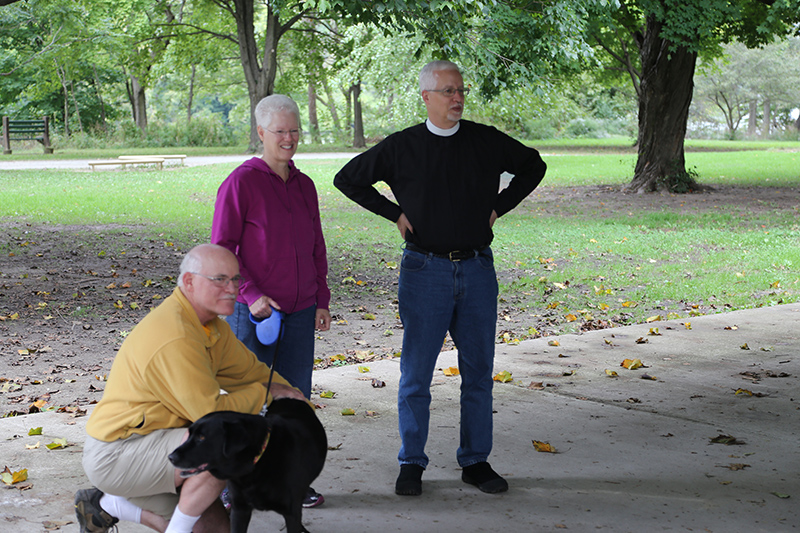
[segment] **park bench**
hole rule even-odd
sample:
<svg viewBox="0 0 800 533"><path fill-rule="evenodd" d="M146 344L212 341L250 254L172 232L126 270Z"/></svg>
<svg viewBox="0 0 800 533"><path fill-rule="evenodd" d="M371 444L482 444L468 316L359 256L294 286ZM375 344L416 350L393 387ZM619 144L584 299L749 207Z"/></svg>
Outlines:
<svg viewBox="0 0 800 533"><path fill-rule="evenodd" d="M166 160L179 159L182 166L184 161L187 156L182 154L172 154L170 155L155 155L135 156L123 155L118 157L121 160L146 159L153 158Z"/></svg>
<svg viewBox="0 0 800 533"><path fill-rule="evenodd" d="M148 157L141 157L143 158L129 159L103 160L93 161L88 162L94 172L96 166L119 165L126 167L127 165L142 164L156 164L159 169L163 169L164 158Z"/></svg>
<svg viewBox="0 0 800 533"><path fill-rule="evenodd" d="M40 142L43 146L45 154L53 154L53 149L50 143L49 128L49 117L45 117L37 120L12 120L5 116L2 119L2 131L3 153L6 155L13 153L10 145L11 141L28 140L34 140Z"/></svg>

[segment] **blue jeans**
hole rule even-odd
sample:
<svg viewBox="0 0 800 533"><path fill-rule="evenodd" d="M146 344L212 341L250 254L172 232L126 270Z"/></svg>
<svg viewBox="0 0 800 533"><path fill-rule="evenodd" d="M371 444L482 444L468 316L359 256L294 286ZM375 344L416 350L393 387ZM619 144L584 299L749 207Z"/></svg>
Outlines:
<svg viewBox="0 0 800 533"><path fill-rule="evenodd" d="M402 443L398 458L401 464L416 464L426 468L429 460L424 450L428 436L431 398L430 387L436 363L448 329L458 351L458 362L461 378L460 413L460 445L457 451L458 464L463 467L487 460L492 448L492 378L497 310L498 285L491 250L487 248L478 257L456 262L406 249L403 254L398 288L399 312L404 328L403 344L400 364L401 372L398 397L399 428Z"/></svg>
<svg viewBox="0 0 800 533"><path fill-rule="evenodd" d="M290 314L284 312L283 323L283 336L274 345L266 346L258 342L255 325L249 320L250 312L246 304L236 301L234 313L225 318L236 337L262 361L271 366L277 350L279 349L275 371L292 385L301 390L306 397L310 398L312 379L314 352L316 305Z"/></svg>

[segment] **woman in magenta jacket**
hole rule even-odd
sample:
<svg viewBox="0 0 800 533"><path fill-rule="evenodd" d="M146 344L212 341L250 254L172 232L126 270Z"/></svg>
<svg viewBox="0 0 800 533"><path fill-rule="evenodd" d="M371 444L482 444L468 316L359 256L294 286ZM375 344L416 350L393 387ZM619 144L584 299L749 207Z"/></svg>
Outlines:
<svg viewBox="0 0 800 533"><path fill-rule="evenodd" d="M218 190L212 226L212 242L231 250L238 258L243 279L234 312L227 320L236 336L266 364L271 365L276 355L276 344L265 346L258 341L250 313L256 318L266 318L275 310L282 311L284 318L284 333L279 343L275 371L310 398L315 330L326 331L330 328L331 317L329 312L330 292L327 283L327 265L326 248L321 226L317 194L312 179L298 170L292 160L297 148L300 131L299 111L295 102L287 96L274 94L261 100L255 110L258 134L264 145L263 155L246 161L232 172Z"/></svg>

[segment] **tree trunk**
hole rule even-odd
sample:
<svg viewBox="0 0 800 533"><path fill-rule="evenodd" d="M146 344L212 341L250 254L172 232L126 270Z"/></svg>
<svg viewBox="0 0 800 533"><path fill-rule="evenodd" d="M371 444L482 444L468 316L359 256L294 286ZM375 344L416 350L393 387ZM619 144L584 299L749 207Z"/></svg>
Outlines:
<svg viewBox="0 0 800 533"><path fill-rule="evenodd" d="M748 137L755 137L757 133L757 116L758 112L757 101L753 98L749 103L748 133Z"/></svg>
<svg viewBox="0 0 800 533"><path fill-rule="evenodd" d="M254 23L254 0L232 0L232 9L237 25L237 38L241 60L247 84L250 104L250 138L248 152L256 152L259 148L260 144L254 112L256 106L260 100L274 92L274 83L277 71L277 48L280 37L296 22L306 13L300 12L294 15L282 26L279 21L278 12L273 9L271 3L267 3L266 30L264 36L264 46L261 65L258 56L258 47Z"/></svg>
<svg viewBox="0 0 800 533"><path fill-rule="evenodd" d="M61 66L56 62L56 71L62 86L63 91L64 95L64 133L65 137L70 137L69 120L69 93L67 84L66 79L66 75Z"/></svg>
<svg viewBox="0 0 800 533"><path fill-rule="evenodd" d="M321 141L319 124L317 112L317 99L316 92L313 80L310 80L308 84L308 104L309 128L313 142L319 144Z"/></svg>
<svg viewBox="0 0 800 533"><path fill-rule="evenodd" d="M97 66L93 65L94 80L94 84L95 90L100 106L100 111L101 129L103 132L107 131L107 121L106 117L105 106L100 90L100 84L99 79L96 67Z"/></svg>
<svg viewBox="0 0 800 533"><path fill-rule="evenodd" d="M328 100L327 106L329 110L334 128L337 132L341 132L341 126L335 102L332 93L326 80L323 77L323 87L325 91L326 96Z"/></svg>
<svg viewBox="0 0 800 533"><path fill-rule="evenodd" d="M771 103L768 97L763 104L763 113L762 132L762 136L765 140L770 136L771 119Z"/></svg>
<svg viewBox="0 0 800 533"><path fill-rule="evenodd" d="M187 124L191 124L192 114L192 110L194 91L194 86L196 74L196 65L193 64L191 67L191 76L190 80L188 100L187 109Z"/></svg>
<svg viewBox="0 0 800 533"><path fill-rule="evenodd" d="M131 74L131 91L134 121L137 127L144 133L146 132L148 122L146 110L146 96L144 87L140 84L139 79L135 76Z"/></svg>
<svg viewBox="0 0 800 533"><path fill-rule="evenodd" d="M70 92L74 107L75 107L75 115L77 119L78 125L78 131L83 132L82 120L77 100L75 96L74 83L70 80Z"/></svg>
<svg viewBox="0 0 800 533"><path fill-rule="evenodd" d="M674 192L689 192L701 188L685 168L684 141L693 89L693 77L696 64L697 54L682 46L670 52L671 43L661 37L662 24L652 16L647 19L646 31L640 45L642 73L639 101L638 157L633 179L626 187L626 192L651 192L659 190L668 190Z"/></svg>
<svg viewBox="0 0 800 533"><path fill-rule="evenodd" d="M366 148L366 142L364 136L362 110L360 99L361 86L360 81L352 86L353 102L354 129L353 130L353 148Z"/></svg>

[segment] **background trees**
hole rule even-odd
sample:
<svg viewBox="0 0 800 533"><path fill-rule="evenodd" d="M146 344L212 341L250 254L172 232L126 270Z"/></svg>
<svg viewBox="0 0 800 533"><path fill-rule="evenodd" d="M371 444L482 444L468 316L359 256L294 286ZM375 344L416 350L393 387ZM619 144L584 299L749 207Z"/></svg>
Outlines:
<svg viewBox="0 0 800 533"><path fill-rule="evenodd" d="M307 140L361 145L419 120L423 113L415 78L420 66L431 58L447 57L461 64L472 87L467 117L492 123L520 137L628 135L640 152L629 190L690 189L696 185L684 165L683 140L687 134L734 135L772 133L792 128L792 111L800 102L796 72L798 40L783 38L798 31L800 0L550 0L546 2L453 0L118 0L4 0L0 13L0 113L22 117L50 115L62 137L87 143L116 138L125 143L227 143L247 140L251 151L259 145L251 111L257 101L275 90L292 95L302 106Z"/></svg>

